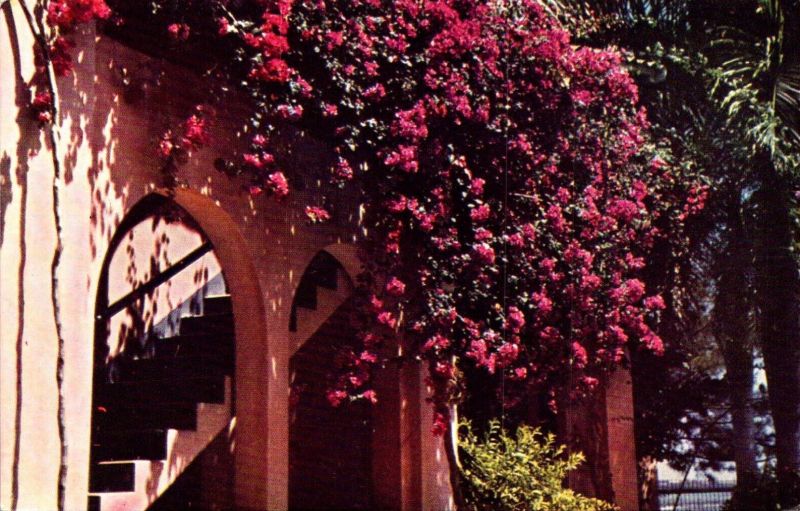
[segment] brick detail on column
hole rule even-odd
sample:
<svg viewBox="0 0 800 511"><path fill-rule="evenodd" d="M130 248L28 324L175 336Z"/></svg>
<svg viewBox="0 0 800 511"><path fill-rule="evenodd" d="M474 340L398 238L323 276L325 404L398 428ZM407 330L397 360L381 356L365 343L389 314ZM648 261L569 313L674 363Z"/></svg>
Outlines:
<svg viewBox="0 0 800 511"><path fill-rule="evenodd" d="M609 465L616 505L623 511L637 511L639 508L637 482L637 468L636 451L634 437L634 419L632 381L630 371L624 368L619 368L608 376L605 392L606 414L608 437Z"/></svg>

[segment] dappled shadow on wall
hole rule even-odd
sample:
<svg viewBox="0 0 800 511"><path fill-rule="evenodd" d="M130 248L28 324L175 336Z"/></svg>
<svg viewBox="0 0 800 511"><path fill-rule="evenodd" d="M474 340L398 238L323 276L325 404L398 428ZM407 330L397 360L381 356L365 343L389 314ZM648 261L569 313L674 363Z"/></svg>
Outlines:
<svg viewBox="0 0 800 511"><path fill-rule="evenodd" d="M98 298L89 505L95 509L144 508L154 503L165 509L185 508L192 502L229 501L230 484L216 485L232 477L234 318L222 270L209 241L187 213L165 199L157 202L156 210L125 227L115 238L101 282ZM198 478L208 483L195 484Z"/></svg>

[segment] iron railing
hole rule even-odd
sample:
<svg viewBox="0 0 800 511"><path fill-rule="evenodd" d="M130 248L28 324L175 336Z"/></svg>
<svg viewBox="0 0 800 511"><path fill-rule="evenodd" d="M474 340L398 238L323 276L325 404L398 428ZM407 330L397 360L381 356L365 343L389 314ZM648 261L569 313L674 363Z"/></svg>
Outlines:
<svg viewBox="0 0 800 511"><path fill-rule="evenodd" d="M736 483L728 481L712 481L689 481L681 482L659 481L658 485L659 499L659 506L661 511L720 511L725 503L731 498Z"/></svg>

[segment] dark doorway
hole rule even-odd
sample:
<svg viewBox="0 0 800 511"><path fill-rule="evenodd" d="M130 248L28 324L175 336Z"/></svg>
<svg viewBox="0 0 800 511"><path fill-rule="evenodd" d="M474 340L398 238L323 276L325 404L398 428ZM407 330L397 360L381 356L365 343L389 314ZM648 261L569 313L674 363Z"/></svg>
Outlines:
<svg viewBox="0 0 800 511"><path fill-rule="evenodd" d="M351 510L372 510L372 423L370 405L364 402L344 403L334 409L326 399L329 377L334 368L337 354L341 347L355 344L356 332L350 323L352 300L346 300L291 359L292 393L290 404L289 506L291 511Z"/></svg>

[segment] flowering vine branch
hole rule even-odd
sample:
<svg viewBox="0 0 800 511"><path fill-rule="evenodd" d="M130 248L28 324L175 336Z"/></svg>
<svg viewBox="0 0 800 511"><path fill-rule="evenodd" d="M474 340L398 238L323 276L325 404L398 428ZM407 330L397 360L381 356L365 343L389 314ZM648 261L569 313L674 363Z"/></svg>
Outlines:
<svg viewBox="0 0 800 511"><path fill-rule="evenodd" d="M212 0L152 0L148 6L108 1L122 19L145 17L148 24L162 27L164 40L190 51L200 41L215 40L214 74L239 88L252 105L248 121L249 148L239 160L224 163L227 172L249 176L251 194L269 193L280 199L290 193L284 132L292 131L327 143L330 187L353 185L362 193L367 233L360 243L364 272L360 279L360 340L341 357L341 369L327 397L333 405L349 399L379 399L369 383L372 370L382 364L381 346L398 342L428 365L437 433L446 431L450 406L461 399L466 371L481 370L497 385L498 395L508 407L520 402L531 389L548 392L556 409L556 389L567 387L573 394L592 392L606 371L626 362L626 349L663 350L662 341L651 326L666 304L655 290L648 290L641 278L655 247L680 253L685 221L703 205L705 193L693 176L648 138L646 113L637 106L637 89L615 51L573 47L568 33L534 0L262 0L251 2ZM170 168L190 151L206 144L213 110L203 106L159 141L158 152ZM51 1L53 24L110 16L102 0ZM311 222L329 221L330 212L315 204L305 208ZM57 39L51 44L56 71L70 62ZM566 378L564 367L574 368L575 378ZM209 86L209 105L216 95Z"/></svg>

